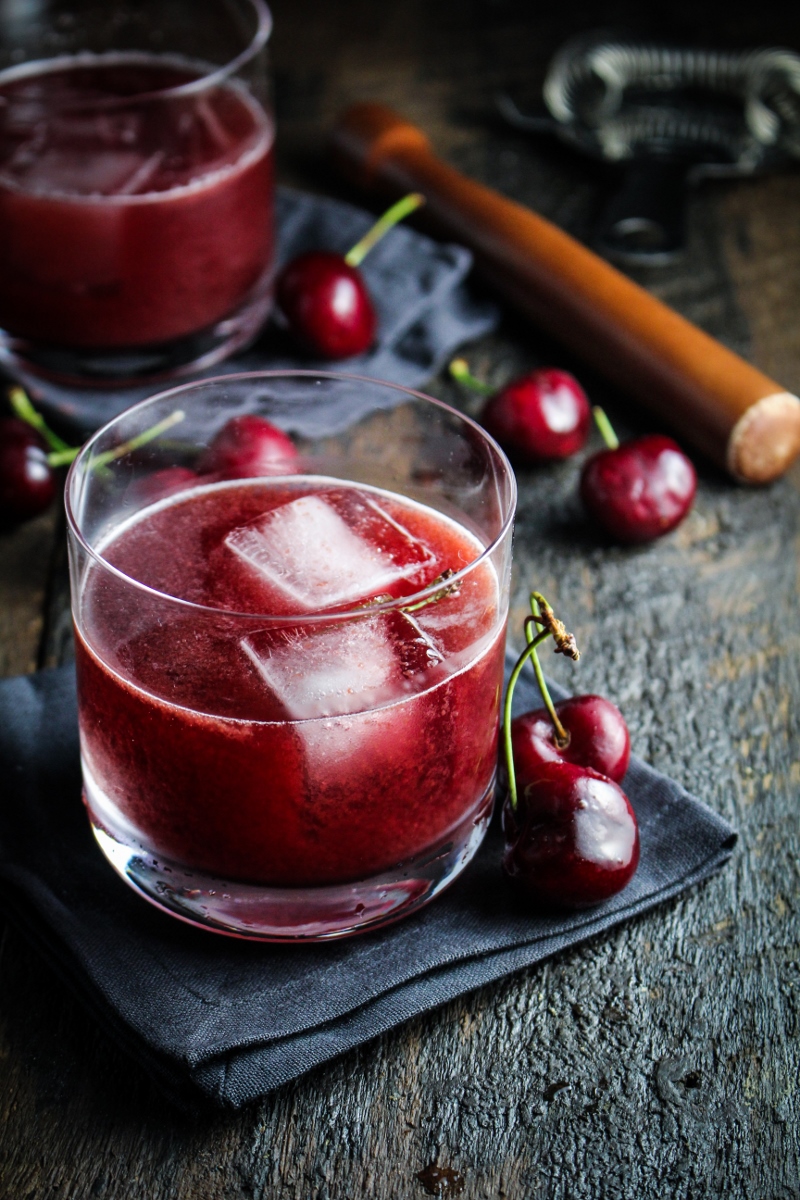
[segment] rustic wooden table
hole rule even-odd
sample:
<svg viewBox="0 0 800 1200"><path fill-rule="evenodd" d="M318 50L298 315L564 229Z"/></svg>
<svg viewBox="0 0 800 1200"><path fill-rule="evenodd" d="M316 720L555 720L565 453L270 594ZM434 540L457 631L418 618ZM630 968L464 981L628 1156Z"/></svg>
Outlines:
<svg viewBox="0 0 800 1200"><path fill-rule="evenodd" d="M695 510L677 533L647 548L621 551L586 530L575 503L576 467L521 471L514 604L519 619L529 584L558 599L585 649L581 688L611 693L625 710L637 751L735 822L742 836L732 863L708 884L595 941L417 1020L239 1113L190 1119L172 1111L135 1064L126 1059L11 927L0 942L0 1195L4 1198L195 1200L425 1197L417 1173L433 1162L462 1172L465 1197L560 1198L740 1197L785 1200L798 1196L798 1026L800 1022L800 842L796 809L800 778L800 622L797 615L800 538L800 471L765 490L741 490L704 465ZM276 0L275 54L283 179L328 190L339 186L320 169L316 148L320 127L353 98L385 99L427 128L437 149L453 163L585 236L597 204L597 175L579 159L503 128L491 115L493 93L505 85L539 87L549 55L567 35L602 23L637 24L636 8L620 3L601 14L584 2L565 12L539 13L523 0L409 0L391 5L359 0ZM640 278L645 285L796 392L800 389L800 173L704 187L690 202L690 250L682 264ZM9 676L66 660L71 651L62 520L53 512L0 539L0 672ZM800 33L762 5L711 19L683 0L649 30L686 41L800 45ZM497 384L534 363L572 365L563 352L508 316L499 333L469 351L475 369ZM624 432L649 426L647 418L582 373ZM446 380L431 390L463 405Z"/></svg>

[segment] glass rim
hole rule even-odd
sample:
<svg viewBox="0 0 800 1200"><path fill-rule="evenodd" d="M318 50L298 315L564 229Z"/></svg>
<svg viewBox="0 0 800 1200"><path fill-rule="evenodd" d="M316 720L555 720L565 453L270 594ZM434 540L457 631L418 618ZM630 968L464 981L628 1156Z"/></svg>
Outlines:
<svg viewBox="0 0 800 1200"><path fill-rule="evenodd" d="M115 56L120 60L131 62L143 59L180 62L185 66L207 65L209 70L198 78L172 87L166 87L128 97L119 97L77 102L73 105L59 105L60 110L123 108L135 104L191 95L218 85L236 74L261 51L271 36L273 25L272 14L265 0L242 0L256 15L256 27L251 39L241 52L225 63L218 66L184 58L178 52L112 51L102 55L87 51L30 60L0 70L0 85L25 77L59 70L64 65L92 65Z"/></svg>
<svg viewBox="0 0 800 1200"><path fill-rule="evenodd" d="M395 611L422 601L429 601L444 589L458 585L488 560L508 534L515 518L517 495L516 477L508 457L492 436L474 420L445 402L408 387L371 377L339 372L298 369L244 372L215 376L182 384L150 396L111 418L86 441L70 466L65 483L64 500L68 530L86 553L98 566L126 584L155 599L177 605L190 612L221 618L281 626L331 623ZM316 610L280 615L237 611L187 600L158 590L128 575L112 564L92 546L82 532L72 505L72 492L81 468L99 439L120 420L164 399L207 387L248 380L259 381L290 378L321 379L362 383L398 391L411 398L436 407L453 416L477 433L493 452L508 482L507 511L503 512L502 523L498 532L476 558L444 581L440 579L411 594L342 611ZM263 476L267 480L292 479L292 475L280 476Z"/></svg>

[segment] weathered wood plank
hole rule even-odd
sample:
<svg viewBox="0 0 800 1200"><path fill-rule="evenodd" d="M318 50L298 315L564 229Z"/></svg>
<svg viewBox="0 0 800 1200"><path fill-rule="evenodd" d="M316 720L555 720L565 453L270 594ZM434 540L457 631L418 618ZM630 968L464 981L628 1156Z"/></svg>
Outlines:
<svg viewBox="0 0 800 1200"><path fill-rule="evenodd" d="M36 669L43 627L43 617L57 517L54 509L33 520L8 531L0 532L0 677L28 673Z"/></svg>

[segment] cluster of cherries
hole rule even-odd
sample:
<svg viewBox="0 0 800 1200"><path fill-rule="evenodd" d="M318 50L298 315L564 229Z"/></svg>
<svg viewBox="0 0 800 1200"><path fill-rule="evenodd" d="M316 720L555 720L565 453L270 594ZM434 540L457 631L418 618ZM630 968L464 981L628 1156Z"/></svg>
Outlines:
<svg viewBox="0 0 800 1200"><path fill-rule="evenodd" d="M603 409L592 409L584 390L570 373L551 368L537 370L516 379L496 393L471 375L464 359L455 359L450 367L453 377L470 389L489 397L480 417L481 423L516 460L535 464L568 458L585 446L594 416L607 447L584 462L580 479L580 495L587 514L618 541L631 544L647 542L671 531L683 520L693 504L697 483L694 466L673 440L663 435L648 435L620 444Z"/></svg>
<svg viewBox="0 0 800 1200"><path fill-rule="evenodd" d="M553 637L556 651L576 661L580 656L576 643L540 592L531 593L531 615L525 621L526 646L511 674L505 700L503 731L508 790L502 814L505 839L504 870L518 889L544 909L581 909L600 903L626 887L637 869L640 850L638 827L633 807L620 786L630 759L630 737L622 714L608 699L595 695L579 695L553 705L536 650L546 639ZM546 707L511 719L512 696L522 668L530 659Z"/></svg>
<svg viewBox="0 0 800 1200"><path fill-rule="evenodd" d="M691 509L696 489L696 475L692 463L673 440L661 435L645 435L621 446L604 412L595 408L595 417L607 447L584 463L579 490L587 513L617 540L628 543L646 542L673 530ZM366 255L391 227L424 203L424 197L414 192L395 203L345 256L319 250L296 257L279 274L276 286L277 317L300 347L321 358L339 359L365 352L374 341L377 319L366 285L358 269ZM586 445L593 413L583 388L569 373L551 368L535 371L515 380L496 393L472 377L465 362L457 358L450 369L460 382L490 397L480 418L485 428L519 460L537 463L569 457Z"/></svg>

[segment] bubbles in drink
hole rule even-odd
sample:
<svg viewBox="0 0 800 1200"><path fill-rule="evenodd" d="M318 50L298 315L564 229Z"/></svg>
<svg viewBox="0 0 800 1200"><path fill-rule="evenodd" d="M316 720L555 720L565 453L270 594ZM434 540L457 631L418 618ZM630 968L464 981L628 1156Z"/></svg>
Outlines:
<svg viewBox="0 0 800 1200"><path fill-rule="evenodd" d="M241 559L271 587L300 609L315 610L362 602L384 592L400 581L409 580L423 587L426 569L434 568L436 560L432 551L389 515L371 497L355 489L335 489L298 498L269 512L265 517L230 532L224 545Z"/></svg>

